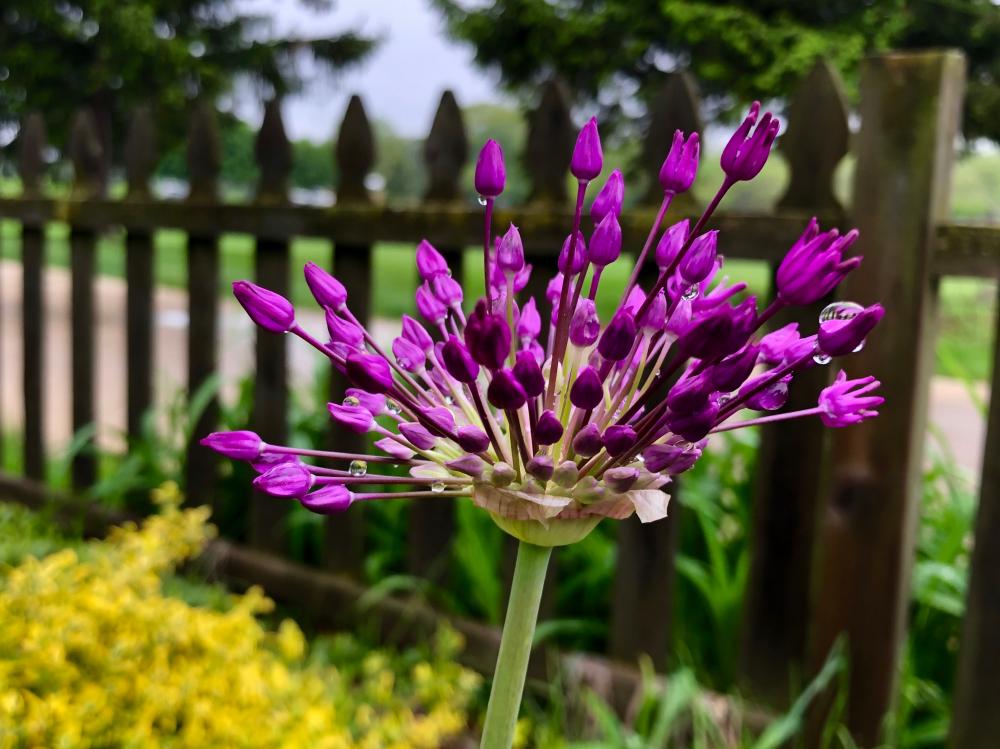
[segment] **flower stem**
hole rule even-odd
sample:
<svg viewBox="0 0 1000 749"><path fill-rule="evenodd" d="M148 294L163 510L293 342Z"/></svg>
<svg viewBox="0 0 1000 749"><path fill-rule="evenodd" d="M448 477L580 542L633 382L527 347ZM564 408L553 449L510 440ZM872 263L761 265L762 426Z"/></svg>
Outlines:
<svg viewBox="0 0 1000 749"><path fill-rule="evenodd" d="M482 735L481 749L510 749L513 743L528 664L551 548L538 546L521 541L519 545L509 601L501 639L501 643Z"/></svg>

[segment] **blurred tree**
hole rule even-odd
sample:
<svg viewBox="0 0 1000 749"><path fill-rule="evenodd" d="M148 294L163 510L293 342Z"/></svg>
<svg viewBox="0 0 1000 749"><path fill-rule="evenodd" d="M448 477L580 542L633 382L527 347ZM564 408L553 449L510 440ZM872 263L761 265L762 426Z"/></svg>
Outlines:
<svg viewBox="0 0 1000 749"><path fill-rule="evenodd" d="M129 108L140 102L153 102L157 108L161 143L167 149L184 134L188 102L196 96L218 97L231 91L240 80L256 84L263 94L280 96L301 86L300 63L310 60L333 71L361 60L375 42L352 31L320 38L274 38L269 35L268 17L248 13L231 0L75 0L3 0L0 23L0 126L18 121L29 110L44 112L53 144L63 144L71 113L79 106L91 106L109 154L112 130L121 133ZM318 9L331 8L332 0L301 0L302 4Z"/></svg>
<svg viewBox="0 0 1000 749"><path fill-rule="evenodd" d="M852 91L859 58L866 52L891 48L959 47L969 56L970 82L965 123L967 135L1000 140L1000 7L991 0L662 0L501 0L488 4L466 0L430 0L444 14L450 34L473 45L479 65L498 67L507 85L516 90L533 87L548 76L557 75L584 101L601 106L606 121L613 126L649 98L662 72L680 68L691 69L708 98L709 115L728 116L736 104L752 99L773 99L785 96L819 56L826 57L843 72Z"/></svg>

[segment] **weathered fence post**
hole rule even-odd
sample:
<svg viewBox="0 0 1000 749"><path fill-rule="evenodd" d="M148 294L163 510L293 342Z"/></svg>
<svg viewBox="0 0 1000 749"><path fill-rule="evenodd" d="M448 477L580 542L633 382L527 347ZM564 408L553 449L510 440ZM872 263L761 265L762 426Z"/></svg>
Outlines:
<svg viewBox="0 0 1000 749"><path fill-rule="evenodd" d="M71 269L72 401L72 428L75 433L94 424L94 295L93 291L97 234L94 229L70 226ZM89 109L80 109L75 113L70 129L68 149L74 170L72 197L79 202L101 197L104 185L103 176L103 155L92 113ZM91 439L72 457L72 487L80 492L96 482L96 457Z"/></svg>
<svg viewBox="0 0 1000 749"><path fill-rule="evenodd" d="M1000 713L997 709L997 696L1000 692L1000 459L1000 372L1000 289L998 289L992 380L979 502L975 528L975 543L972 554L969 585L960 646L950 741L951 749L993 749L1000 736Z"/></svg>
<svg viewBox="0 0 1000 749"><path fill-rule="evenodd" d="M424 197L427 203L456 203L461 193L459 181L462 169L468 157L468 143L461 111L451 91L445 91L442 95L430 132L424 144L424 158L428 174L428 185ZM411 502L408 519L408 569L413 574L432 578L440 578L447 574L452 542L455 531L455 505L449 502ZM463 248L459 246L437 246L438 250L444 255L453 273L461 280L463 275Z"/></svg>
<svg viewBox="0 0 1000 749"><path fill-rule="evenodd" d="M148 231L129 230L126 239L126 281L127 285L126 320L127 346L127 431L131 441L141 439L143 418L152 404L153 383L152 378L154 329L153 316L155 290L153 277L154 257L152 233ZM140 106L133 113L125 144L125 163L128 182L127 201L150 201L149 180L157 162L156 125L149 106Z"/></svg>
<svg viewBox="0 0 1000 749"><path fill-rule="evenodd" d="M187 241L188 289L188 393L191 397L217 374L219 261L217 234L189 234ZM217 202L217 180L221 165L221 148L215 111L208 102L202 101L196 104L191 117L186 154L189 182L188 202L194 204L213 204ZM188 502L192 504L211 504L218 509L217 487L218 461L214 452L197 444L200 438L214 429L218 420L218 401L214 393L193 427L191 441L187 448L185 486Z"/></svg>
<svg viewBox="0 0 1000 749"><path fill-rule="evenodd" d="M762 426L760 447L758 451L751 525L751 562L743 613L740 662L742 685L756 701L783 706L793 695L797 676L802 677L808 633L809 611L818 502L823 482L827 430L817 418L809 418ZM803 213L803 230L810 212L826 220L841 222L845 212L833 195L833 174L848 149L849 134L846 101L837 72L827 63L819 60L794 93L789 104L788 128L778 143L790 167L789 186L778 207ZM814 407L818 392L829 383L830 371L825 367L815 367L796 376L786 408L790 411ZM807 307L789 308L778 314L769 326L771 330L795 322L804 336L817 328L819 312L829 299Z"/></svg>
<svg viewBox="0 0 1000 749"><path fill-rule="evenodd" d="M375 163L375 143L374 136L360 97L354 94L350 100L340 127L335 148L335 158L339 174L336 190L337 203L367 205L372 201L364 181ZM348 292L348 304L351 311L361 324L368 327L371 314L371 245L343 244L334 237L333 270ZM360 572L363 559L365 520L364 508L355 505L351 512L328 518L325 525L325 563L331 570L356 574ZM355 452L367 452L367 442L363 436L356 435L345 429L331 425L331 440L337 450ZM343 375L334 370L331 386L331 400L340 403L349 384Z"/></svg>
<svg viewBox="0 0 1000 749"><path fill-rule="evenodd" d="M963 99L965 61L958 51L889 54L867 59L862 65L861 118L852 218L862 233L857 252L866 256L865 264L849 278L842 295L867 303L880 300L887 309L885 327L906 328L907 335L874 333L867 347L844 364L851 374L872 373L882 381L886 402L878 419L834 433L829 500L821 515L821 550L810 661L816 668L840 633L848 635L851 664L847 722L861 746L878 745L883 718L891 705L905 625L920 487L926 408L932 352L936 288L930 272L931 242L936 222L946 215L955 142Z"/></svg>
<svg viewBox="0 0 1000 749"><path fill-rule="evenodd" d="M269 444L285 444L287 440L288 398L287 335L267 332L257 326L256 331L256 362L254 382L253 422L255 431ZM256 201L261 206L287 203L288 181L292 165L291 147L283 126L279 99L275 98L266 103L262 124L255 142L255 157L260 170ZM280 555L285 551L287 534L286 521L289 505L259 491L254 491L252 500L249 531L250 544ZM255 252L256 280L259 285L289 298L289 248L287 239L258 238Z"/></svg>
<svg viewBox="0 0 1000 749"><path fill-rule="evenodd" d="M44 245L44 224L24 221L21 228L22 280L23 397L24 417L24 473L26 477L40 481L45 478L44 418L44 380L43 335L45 324L42 277L45 258ZM44 151L47 143L45 123L41 113L32 113L27 116L22 124L18 148L18 170L22 183L24 197L30 199L41 197L40 181L45 167Z"/></svg>

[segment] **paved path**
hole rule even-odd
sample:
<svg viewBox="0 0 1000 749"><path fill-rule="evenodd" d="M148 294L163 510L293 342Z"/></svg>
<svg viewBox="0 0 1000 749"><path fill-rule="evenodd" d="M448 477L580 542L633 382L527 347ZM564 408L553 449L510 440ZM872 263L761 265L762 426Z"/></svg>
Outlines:
<svg viewBox="0 0 1000 749"><path fill-rule="evenodd" d="M120 446L125 420L125 286L121 280L103 276L96 281L97 356L96 407L101 444L108 447ZM71 433L70 414L70 391L69 274L65 269L51 268L44 273L46 396L45 433L49 445L64 445ZM984 434L983 417L963 382L935 377L931 394L931 430L956 457L958 464L978 477ZM18 263L0 261L0 419L6 431L18 430L23 417L21 405L21 271ZM155 296L155 398L162 405L175 398L186 378L186 295L180 290L159 287ZM219 359L223 381L223 398L233 398L237 381L253 367L254 328L235 301L222 304L220 330L222 346ZM322 357L294 339L289 339L293 386L297 388L310 385ZM386 342L395 334L393 322L376 322L375 337ZM321 315L307 314L299 319L309 330L322 331L324 327ZM979 398L986 398L985 386L977 388Z"/></svg>

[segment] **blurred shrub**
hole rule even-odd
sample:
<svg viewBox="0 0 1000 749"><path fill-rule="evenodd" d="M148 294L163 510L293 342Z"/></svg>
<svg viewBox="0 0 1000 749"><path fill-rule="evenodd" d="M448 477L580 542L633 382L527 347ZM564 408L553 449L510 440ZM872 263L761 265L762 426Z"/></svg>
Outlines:
<svg viewBox="0 0 1000 749"><path fill-rule="evenodd" d="M385 653L357 653L355 667L339 669L310 649L298 625L287 619L271 632L256 617L274 607L256 588L218 608L199 608L164 594L162 578L183 560L197 553L213 534L206 508L180 510L178 489L169 484L157 493L162 512L142 524L115 529L107 540L56 551L41 559L29 557L0 576L0 747L279 747L435 747L467 726L466 706L480 679L453 662L458 636L444 631L433 657L406 661L401 669ZM342 637L315 650L344 650Z"/></svg>

